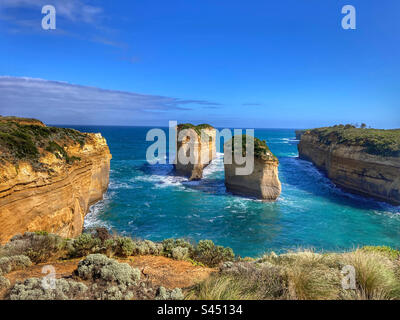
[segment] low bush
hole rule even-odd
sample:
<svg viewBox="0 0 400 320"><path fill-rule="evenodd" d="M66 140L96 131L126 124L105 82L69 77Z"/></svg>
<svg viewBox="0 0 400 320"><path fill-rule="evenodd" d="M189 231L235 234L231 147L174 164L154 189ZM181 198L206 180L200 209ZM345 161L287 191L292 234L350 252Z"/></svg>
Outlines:
<svg viewBox="0 0 400 320"><path fill-rule="evenodd" d="M0 270L3 274L8 273L15 270L24 269L32 265L32 263L29 257L22 255L18 255L16 256L6 257L0 258Z"/></svg>
<svg viewBox="0 0 400 320"><path fill-rule="evenodd" d="M160 255L163 251L163 245L160 243L155 243L151 241L147 240L143 240L145 241L135 241L134 244L133 255Z"/></svg>
<svg viewBox="0 0 400 320"><path fill-rule="evenodd" d="M210 240L201 240L196 247L194 254L194 259L208 266L213 267L217 266L222 262L234 260L235 256L232 249L228 247L217 246Z"/></svg>
<svg viewBox="0 0 400 320"><path fill-rule="evenodd" d="M162 286L158 288L155 299L158 300L183 300L184 298L184 296L181 289L180 288L176 288L172 290L168 290Z"/></svg>
<svg viewBox="0 0 400 320"><path fill-rule="evenodd" d="M87 233L82 233L78 238L74 239L72 243L72 247L69 249L71 250L69 253L71 257L82 257L87 255L91 253L97 252L100 248L101 244L101 240L98 238L92 236L91 234Z"/></svg>
<svg viewBox="0 0 400 320"><path fill-rule="evenodd" d="M189 258L189 249L186 247L176 247L172 249L171 255L173 259L178 260L187 260L185 259Z"/></svg>
<svg viewBox="0 0 400 320"><path fill-rule="evenodd" d="M133 251L135 247L134 242L131 238L127 237L119 237L115 239L116 246L115 250L115 254L122 257L126 257L132 255Z"/></svg>
<svg viewBox="0 0 400 320"><path fill-rule="evenodd" d="M42 283L43 279L37 278L28 278L24 282L20 282L14 285L10 292L9 298L12 300L70 300L85 299L87 298L86 294L88 290L88 287L82 283L71 280L60 279L56 279L54 285L55 285L54 289L44 287Z"/></svg>
<svg viewBox="0 0 400 320"><path fill-rule="evenodd" d="M77 274L81 279L102 283L114 283L118 285L128 286L135 285L140 278L140 271L137 269L130 266L126 263L120 263L101 254L90 254L83 260L78 263Z"/></svg>
<svg viewBox="0 0 400 320"><path fill-rule="evenodd" d="M194 251L194 246L189 242L183 239L166 239L162 241L163 249L163 254L168 257L172 257L174 249L179 247L180 248L187 248L188 252L188 256L192 256L192 255Z"/></svg>
<svg viewBox="0 0 400 320"><path fill-rule="evenodd" d="M9 280L0 274L0 290L2 290L9 287L10 285L10 284Z"/></svg>
<svg viewBox="0 0 400 320"><path fill-rule="evenodd" d="M62 255L66 244L65 240L58 236L53 234L29 232L27 232L23 235L19 235L15 236L6 244L2 248L0 254L6 257L21 255L27 256L32 262L37 263L48 261L50 258Z"/></svg>

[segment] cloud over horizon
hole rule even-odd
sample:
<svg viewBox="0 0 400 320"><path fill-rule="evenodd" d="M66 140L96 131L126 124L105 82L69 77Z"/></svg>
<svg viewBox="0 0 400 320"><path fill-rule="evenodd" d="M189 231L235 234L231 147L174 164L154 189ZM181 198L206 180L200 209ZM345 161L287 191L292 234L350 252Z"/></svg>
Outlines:
<svg viewBox="0 0 400 320"><path fill-rule="evenodd" d="M124 91L111 90L56 81L23 77L0 76L0 94L1 98L0 109L0 115L11 115L38 118L46 123L55 124L88 124L133 125L154 123L154 120L163 121L176 120L179 112L191 111L196 106L200 108L220 105L217 103L208 101L192 99L188 100L170 97L137 93Z"/></svg>

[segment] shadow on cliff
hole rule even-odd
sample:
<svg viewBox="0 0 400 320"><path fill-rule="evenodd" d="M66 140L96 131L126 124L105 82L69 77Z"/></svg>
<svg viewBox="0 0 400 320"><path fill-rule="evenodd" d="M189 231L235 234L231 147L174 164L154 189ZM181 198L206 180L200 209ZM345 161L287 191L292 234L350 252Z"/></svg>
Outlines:
<svg viewBox="0 0 400 320"><path fill-rule="evenodd" d="M359 195L349 193L333 184L326 174L315 167L311 162L292 157L281 157L280 159L280 179L283 185L283 192L284 194L285 184L295 187L295 188L312 194L319 197L324 197L330 201L341 205L348 206L358 209L364 209L381 210L383 206L390 206L392 205L369 198Z"/></svg>

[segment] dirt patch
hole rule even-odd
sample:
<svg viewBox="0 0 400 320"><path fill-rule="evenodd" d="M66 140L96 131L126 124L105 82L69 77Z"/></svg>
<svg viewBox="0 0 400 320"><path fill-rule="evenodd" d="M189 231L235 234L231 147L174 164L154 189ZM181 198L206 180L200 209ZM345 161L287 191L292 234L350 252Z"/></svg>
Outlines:
<svg viewBox="0 0 400 320"><path fill-rule="evenodd" d="M161 256L134 256L127 259L116 259L120 262L126 262L142 271L142 279L150 281L153 286L163 286L169 289L189 287L207 278L215 269L205 267L195 266L189 262L185 261L179 261ZM22 281L28 278L36 277L40 278L46 275L42 271L44 266L49 265L55 267L56 278L70 278L76 269L78 264L81 259L75 259L71 260L50 262L35 265L23 270L14 271L4 275L10 282L12 287L18 281ZM0 299L4 299L7 293L7 289L0 292Z"/></svg>
<svg viewBox="0 0 400 320"><path fill-rule="evenodd" d="M152 282L153 285L158 286L163 286L169 289L189 287L207 278L211 273L217 270L205 267L195 266L191 263L186 261L179 261L161 256L133 256L135 257L130 257L128 262L132 266L138 268L142 271L142 275Z"/></svg>

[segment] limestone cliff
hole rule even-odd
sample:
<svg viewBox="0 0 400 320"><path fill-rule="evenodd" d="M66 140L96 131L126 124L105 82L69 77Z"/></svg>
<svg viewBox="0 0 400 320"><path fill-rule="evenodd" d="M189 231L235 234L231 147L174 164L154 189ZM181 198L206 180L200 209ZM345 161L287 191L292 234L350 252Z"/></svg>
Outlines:
<svg viewBox="0 0 400 320"><path fill-rule="evenodd" d="M281 185L278 174L279 161L272 153L264 141L254 138L254 169L250 175L238 175L236 169L245 167L245 164L238 164L233 155L231 164L224 159L225 177L225 185L228 191L240 195L253 197L264 200L271 201L276 200L279 196L281 192ZM227 152L233 152L234 146L232 149L232 139L224 145L224 150L225 158ZM245 145L245 139L242 139L243 145Z"/></svg>
<svg viewBox="0 0 400 320"><path fill-rule="evenodd" d="M104 138L99 134L83 133L70 129L48 127L40 122L27 122L27 119L5 118L0 118L0 243L4 243L14 235L18 233L42 230L68 237L76 236L82 232L84 218L90 206L101 199L108 186L111 154Z"/></svg>
<svg viewBox="0 0 400 320"><path fill-rule="evenodd" d="M347 191L385 201L396 205L400 205L400 155L399 151L400 141L400 130L390 130L358 129L351 126L336 126L329 128L322 128L306 131L302 136L298 148L300 158L313 162L316 167L324 171L333 183Z"/></svg>
<svg viewBox="0 0 400 320"><path fill-rule="evenodd" d="M200 125L196 126L189 124L182 124L177 126L177 147L176 145L177 155L174 166L177 174L180 175L187 176L191 180L200 180L203 176L203 170L216 156L216 130L209 125Z"/></svg>
<svg viewBox="0 0 400 320"><path fill-rule="evenodd" d="M305 130L301 130L301 129L299 130L295 130L295 132L296 140L300 140L302 135L305 134L303 133L307 131Z"/></svg>

